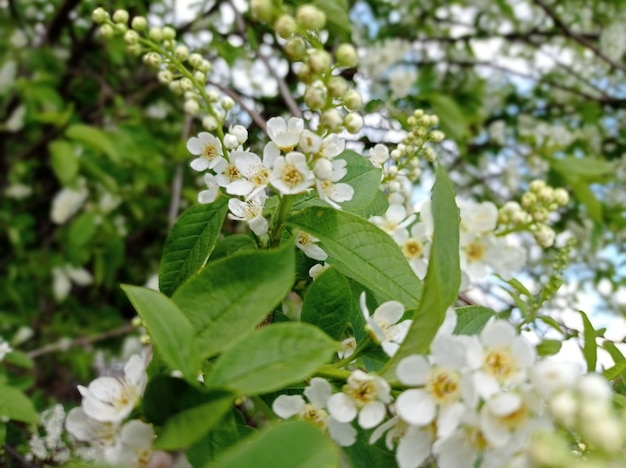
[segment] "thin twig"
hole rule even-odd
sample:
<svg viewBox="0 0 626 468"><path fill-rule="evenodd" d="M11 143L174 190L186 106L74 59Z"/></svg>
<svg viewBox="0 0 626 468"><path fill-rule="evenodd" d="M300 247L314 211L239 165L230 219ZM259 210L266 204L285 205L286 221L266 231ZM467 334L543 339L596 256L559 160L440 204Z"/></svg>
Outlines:
<svg viewBox="0 0 626 468"><path fill-rule="evenodd" d="M178 216L180 209L181 196L183 181L183 163L178 163L175 169L175 174L172 183L172 191L168 215L168 224L170 228L173 226ZM191 116L187 115L185 119L182 135L182 140L185 141L188 139L190 132L192 120Z"/></svg>
<svg viewBox="0 0 626 468"><path fill-rule="evenodd" d="M221 91L229 96L239 105L242 110L248 114L259 128L264 132L266 131L266 122L264 118L255 110L246 104L242 96L237 93L229 88L220 84L216 82L211 81L207 83L216 87Z"/></svg>
<svg viewBox="0 0 626 468"><path fill-rule="evenodd" d="M263 62L267 69L269 74L276 80L280 94L292 115L296 117L302 117L302 113L292 95L284 79L277 74L269 61L269 58L258 49L256 52L257 57ZM246 37L246 26L243 18L233 3L230 0L229 3L234 13L237 26L239 33L242 37Z"/></svg>
<svg viewBox="0 0 626 468"><path fill-rule="evenodd" d="M535 4L539 6L554 23L565 35L589 50L595 55L616 69L626 72L626 67L623 65L613 60L602 52L598 47L581 35L571 30L559 17L550 6L546 4L543 0L534 0Z"/></svg>
<svg viewBox="0 0 626 468"><path fill-rule="evenodd" d="M96 342L101 341L130 333L136 328L129 324L95 335L77 338L68 342L59 342L47 345L29 352L27 354L29 358L34 359L43 355L66 350L72 347L82 346L86 346Z"/></svg>
<svg viewBox="0 0 626 468"><path fill-rule="evenodd" d="M6 452L13 458L17 461L21 463L23 467L30 468L37 468L39 466L29 461L20 454L11 446L7 444L4 444L3 447Z"/></svg>

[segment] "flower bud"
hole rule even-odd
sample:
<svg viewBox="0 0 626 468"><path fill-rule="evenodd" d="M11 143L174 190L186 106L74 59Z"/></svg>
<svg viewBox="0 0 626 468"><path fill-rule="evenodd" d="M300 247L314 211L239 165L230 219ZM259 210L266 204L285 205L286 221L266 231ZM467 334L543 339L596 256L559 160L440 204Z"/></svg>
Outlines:
<svg viewBox="0 0 626 468"><path fill-rule="evenodd" d="M544 208L537 208L532 212L532 216L535 221L538 222L544 222L547 220L548 216L548 211Z"/></svg>
<svg viewBox="0 0 626 468"><path fill-rule="evenodd" d="M537 194L544 188L546 187L546 183L542 180L534 180L530 183L529 188L530 192Z"/></svg>
<svg viewBox="0 0 626 468"><path fill-rule="evenodd" d="M213 116L207 115L202 120L202 125L206 130L211 131L215 130L217 128L218 124L216 120Z"/></svg>
<svg viewBox="0 0 626 468"><path fill-rule="evenodd" d="M178 59L182 61L186 60L189 56L189 50L187 46L183 45L178 45L175 49L174 53Z"/></svg>
<svg viewBox="0 0 626 468"><path fill-rule="evenodd" d="M181 84L181 80L172 80L169 84L169 89L175 94L180 95L184 93L184 91Z"/></svg>
<svg viewBox="0 0 626 468"><path fill-rule="evenodd" d="M166 26L162 29L162 31L164 40L174 40L176 37L176 31L172 27Z"/></svg>
<svg viewBox="0 0 626 468"><path fill-rule="evenodd" d="M331 60L330 56L327 52L323 50L314 49L309 52L309 54L307 62L310 67L312 72L316 74L322 74L328 72L330 69L331 64Z"/></svg>
<svg viewBox="0 0 626 468"><path fill-rule="evenodd" d="M161 56L157 53L152 51L147 53L143 56L143 62L147 65L153 67L158 67L162 62Z"/></svg>
<svg viewBox="0 0 626 468"><path fill-rule="evenodd" d="M327 98L327 91L325 86L323 82L319 81L314 81L311 85L307 86L304 95L304 101L309 108L313 110L319 110L325 107Z"/></svg>
<svg viewBox="0 0 626 468"><path fill-rule="evenodd" d="M143 50L141 46L137 43L133 44L128 44L127 49L130 54L134 56L140 56Z"/></svg>
<svg viewBox="0 0 626 468"><path fill-rule="evenodd" d="M343 96L348 90L348 84L346 80L340 76L332 76L328 81L327 86L327 90L331 97L337 98Z"/></svg>
<svg viewBox="0 0 626 468"><path fill-rule="evenodd" d="M152 27L149 31L148 36L150 39L156 42L160 42L163 38L163 32L161 28L156 27Z"/></svg>
<svg viewBox="0 0 626 468"><path fill-rule="evenodd" d="M349 89L342 97L343 103L346 108L353 111L358 110L362 107L362 99L360 93L353 89Z"/></svg>
<svg viewBox="0 0 626 468"><path fill-rule="evenodd" d="M111 39L114 35L115 33L111 25L107 24L103 24L99 29L100 34L103 38L107 39Z"/></svg>
<svg viewBox="0 0 626 468"><path fill-rule="evenodd" d="M346 128L350 133L354 134L359 132L362 128L364 124L363 117L359 114L354 112L350 112L344 119L344 124Z"/></svg>
<svg viewBox="0 0 626 468"><path fill-rule="evenodd" d="M295 33L297 26L295 19L291 15L283 14L278 18L274 24L274 28L278 35L283 38L286 39L290 37Z"/></svg>
<svg viewBox="0 0 626 468"><path fill-rule="evenodd" d="M116 23L114 26L114 31L118 34L124 34L128 29L127 25L124 23Z"/></svg>
<svg viewBox="0 0 626 468"><path fill-rule="evenodd" d="M204 73L210 73L212 69L212 67L211 63L207 60L204 60L204 58L198 67L198 70Z"/></svg>
<svg viewBox="0 0 626 468"><path fill-rule="evenodd" d="M320 121L320 124L332 132L334 132L340 129L343 121L342 116L339 110L335 108L331 108L322 113Z"/></svg>
<svg viewBox="0 0 626 468"><path fill-rule="evenodd" d="M129 45L132 45L137 43L139 39L139 36L137 32L133 30L129 30L124 34L124 38L125 42Z"/></svg>
<svg viewBox="0 0 626 468"><path fill-rule="evenodd" d="M157 72L157 77L160 83L165 84L170 84L174 78L171 71L167 70L160 70L158 74Z"/></svg>
<svg viewBox="0 0 626 468"><path fill-rule="evenodd" d="M569 195L567 191L562 188L558 188L554 190L554 200L558 205L562 206L566 205L569 201Z"/></svg>
<svg viewBox="0 0 626 468"><path fill-rule="evenodd" d="M232 127L231 127L229 131L229 133L235 136L237 140L238 144L242 145L243 144L247 141L248 137L248 132L246 128L244 126L240 125L236 125Z"/></svg>
<svg viewBox="0 0 626 468"><path fill-rule="evenodd" d="M184 77L180 79L181 89L184 91L190 91L194 89L194 87L193 83L189 78L185 77Z"/></svg>
<svg viewBox="0 0 626 468"><path fill-rule="evenodd" d="M109 19L109 13L102 8L98 7L93 11L92 15L92 19L95 23L99 24L103 23Z"/></svg>
<svg viewBox="0 0 626 468"><path fill-rule="evenodd" d="M229 133L227 133L224 137L224 145L227 149L232 150L238 147L239 144L237 139L236 136Z"/></svg>
<svg viewBox="0 0 626 468"><path fill-rule="evenodd" d="M120 9L121 10L116 10L113 15L113 21L116 23L127 23L129 19L129 15L128 11Z"/></svg>
<svg viewBox="0 0 626 468"><path fill-rule="evenodd" d="M537 202L537 198L534 194L530 192L527 192L522 195L521 203L524 208L528 210L529 209L534 208Z"/></svg>
<svg viewBox="0 0 626 468"><path fill-rule="evenodd" d="M186 113L190 115L196 115L198 114L200 109L199 106L198 102L194 99L189 99L184 102L184 104L183 108Z"/></svg>
<svg viewBox="0 0 626 468"><path fill-rule="evenodd" d="M325 25L326 21L326 17L323 11L311 4L305 4L298 8L296 15L296 22L302 27L308 30L317 31L322 29Z"/></svg>
<svg viewBox="0 0 626 468"><path fill-rule="evenodd" d="M131 25L132 29L136 31L144 31L147 27L147 21L145 17L139 16L135 16L132 20Z"/></svg>
<svg viewBox="0 0 626 468"><path fill-rule="evenodd" d="M440 142L444 140L445 136L446 135L442 132L438 130L435 130L430 133L429 139L434 142Z"/></svg>
<svg viewBox="0 0 626 468"><path fill-rule="evenodd" d="M210 102L216 102L220 99L221 95L218 90L214 89L209 89L211 90L207 91L207 96Z"/></svg>
<svg viewBox="0 0 626 468"><path fill-rule="evenodd" d="M301 61L306 53L306 46L303 40L299 37L294 37L287 42L284 47L285 52L288 58L293 61Z"/></svg>
<svg viewBox="0 0 626 468"><path fill-rule="evenodd" d="M345 43L338 46L335 55L337 63L341 66L350 68L354 68L358 63L358 59L356 51L352 44Z"/></svg>
<svg viewBox="0 0 626 468"><path fill-rule="evenodd" d="M229 111L233 108L235 104L233 99L228 96L224 96L221 101L221 106L225 111Z"/></svg>
<svg viewBox="0 0 626 468"><path fill-rule="evenodd" d="M534 232L533 230L533 235L538 244L542 247L547 248L553 245L555 237L555 231L548 226L542 223Z"/></svg>
<svg viewBox="0 0 626 468"><path fill-rule="evenodd" d="M315 164L314 169L314 173L317 179L322 181L331 180L333 176L333 167L331 161L323 158L318 160Z"/></svg>
<svg viewBox="0 0 626 468"><path fill-rule="evenodd" d="M198 53L193 53L189 56L188 60L190 65L194 68L198 68L201 64L203 60L202 56Z"/></svg>
<svg viewBox="0 0 626 468"><path fill-rule="evenodd" d="M259 20L268 23L272 20L274 12L274 8L271 0L251 0L250 4L250 8L253 16Z"/></svg>

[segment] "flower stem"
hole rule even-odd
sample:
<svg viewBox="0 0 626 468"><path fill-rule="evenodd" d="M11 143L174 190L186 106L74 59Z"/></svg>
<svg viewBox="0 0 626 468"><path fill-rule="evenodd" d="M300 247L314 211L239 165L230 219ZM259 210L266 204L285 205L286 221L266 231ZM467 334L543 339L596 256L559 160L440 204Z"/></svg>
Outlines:
<svg viewBox="0 0 626 468"><path fill-rule="evenodd" d="M349 376L350 376L351 372L346 370L337 369L329 365L327 365L319 368L315 373L316 376L318 376L330 379L346 381Z"/></svg>
<svg viewBox="0 0 626 468"><path fill-rule="evenodd" d="M293 197L286 195L280 197L278 206L275 213L274 222L271 234L270 235L270 246L275 247L279 245L280 239L281 234L284 227L284 221L285 217L289 211L293 203Z"/></svg>
<svg viewBox="0 0 626 468"><path fill-rule="evenodd" d="M331 366L336 368L340 368L354 361L372 342L369 334L356 348L354 352L350 355L340 360L335 363L331 364Z"/></svg>

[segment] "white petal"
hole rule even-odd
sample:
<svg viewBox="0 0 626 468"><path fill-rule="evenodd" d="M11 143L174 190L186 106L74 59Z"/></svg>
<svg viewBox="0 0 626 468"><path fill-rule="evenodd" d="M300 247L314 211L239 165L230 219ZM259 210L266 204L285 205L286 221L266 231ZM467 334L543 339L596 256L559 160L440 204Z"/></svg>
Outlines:
<svg viewBox="0 0 626 468"><path fill-rule="evenodd" d="M203 148L204 150L204 145L200 139L196 137L191 137L187 142L186 147L187 149L191 154L198 155L202 154Z"/></svg>
<svg viewBox="0 0 626 468"><path fill-rule="evenodd" d="M218 194L218 190L216 189L211 188L211 189L204 190L199 192L198 195L198 202L204 204L208 204L213 203L216 199Z"/></svg>
<svg viewBox="0 0 626 468"><path fill-rule="evenodd" d="M332 388L329 382L323 378L315 377L311 379L309 386L304 389L304 394L312 404L319 408L325 408L328 400L332 394Z"/></svg>
<svg viewBox="0 0 626 468"><path fill-rule="evenodd" d="M423 356L417 355L410 355L399 362L396 370L396 374L401 383L408 385L425 385L428 380L431 371L431 367L427 360Z"/></svg>
<svg viewBox="0 0 626 468"><path fill-rule="evenodd" d="M229 184L226 188L227 193L233 195L243 196L247 195L252 192L254 188L254 184L247 180L239 179Z"/></svg>
<svg viewBox="0 0 626 468"><path fill-rule="evenodd" d="M202 158L197 158L191 161L190 163L190 167L194 170L198 172L201 172L209 168L209 162L206 158L200 157Z"/></svg>
<svg viewBox="0 0 626 468"><path fill-rule="evenodd" d="M349 446L354 444L356 440L357 433L356 429L349 424L345 423L341 423L337 421L334 418L330 417L326 420L327 424L328 431L332 439L339 445L343 447Z"/></svg>
<svg viewBox="0 0 626 468"><path fill-rule="evenodd" d="M134 386L138 389L141 389L141 394L147 382L146 366L144 360L141 356L137 355L133 355L125 365L124 369L126 382Z"/></svg>
<svg viewBox="0 0 626 468"><path fill-rule="evenodd" d="M458 427L464 412L467 410L461 402L457 402L447 405L441 406L439 409L439 413L437 419L437 436L440 438L444 438L448 436Z"/></svg>
<svg viewBox="0 0 626 468"><path fill-rule="evenodd" d="M381 346L383 350L387 356L392 357L395 355L398 350L400 346L399 344L394 342L388 341L381 341Z"/></svg>
<svg viewBox="0 0 626 468"><path fill-rule="evenodd" d="M396 410L398 415L404 420L410 424L419 426L423 426L431 423L434 419L436 412L436 407L434 401L427 391L419 389L411 389L400 394L396 401Z"/></svg>
<svg viewBox="0 0 626 468"><path fill-rule="evenodd" d="M357 415L357 410L355 402L347 395L343 393L335 393L329 399L326 405L331 416L340 422L347 423L351 422Z"/></svg>
<svg viewBox="0 0 626 468"><path fill-rule="evenodd" d="M502 346L509 346L517 335L515 328L508 321L502 320L491 320L481 332L481 340L485 347Z"/></svg>
<svg viewBox="0 0 626 468"><path fill-rule="evenodd" d="M245 177L250 177L256 172L258 168L262 166L262 162L260 158L255 154L250 152L236 151L231 154L231 161L237 168Z"/></svg>
<svg viewBox="0 0 626 468"><path fill-rule="evenodd" d="M403 304L399 302L395 301L389 301L380 305L375 311L373 316L374 320L382 326L387 325L391 325L397 323L401 319L404 314L405 309Z"/></svg>
<svg viewBox="0 0 626 468"><path fill-rule="evenodd" d="M473 376L473 384L476 391L483 399L488 399L499 391L500 387L497 381L491 376L482 371L476 371Z"/></svg>
<svg viewBox="0 0 626 468"><path fill-rule="evenodd" d="M120 435L120 439L126 444L136 448L143 448L147 449L151 448L154 437L154 432L152 426L139 420L132 420L123 425Z"/></svg>
<svg viewBox="0 0 626 468"><path fill-rule="evenodd" d="M257 236L261 236L267 233L269 225L267 220L261 216L258 216L248 221L250 228Z"/></svg>
<svg viewBox="0 0 626 468"><path fill-rule="evenodd" d="M400 468L415 468L421 465L430 454L430 450L432 438L429 432L415 427L410 427L400 441L397 448L396 455L396 459Z"/></svg>
<svg viewBox="0 0 626 468"><path fill-rule="evenodd" d="M272 405L272 409L276 415L284 419L287 419L301 412L305 405L304 399L299 395L279 395L274 401Z"/></svg>
<svg viewBox="0 0 626 468"><path fill-rule="evenodd" d="M364 429L370 429L376 426L381 422L382 422L386 414L386 406L382 402L378 401L374 401L364 406L359 413L358 418L358 425Z"/></svg>

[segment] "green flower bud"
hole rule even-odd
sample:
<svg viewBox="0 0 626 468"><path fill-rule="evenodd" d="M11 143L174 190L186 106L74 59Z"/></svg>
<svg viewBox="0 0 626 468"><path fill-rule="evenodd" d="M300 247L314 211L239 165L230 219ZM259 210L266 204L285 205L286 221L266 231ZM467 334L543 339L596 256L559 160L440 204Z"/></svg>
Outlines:
<svg viewBox="0 0 626 468"><path fill-rule="evenodd" d="M129 19L129 15L128 11L124 10L116 10L113 15L113 21L116 23L127 23Z"/></svg>
<svg viewBox="0 0 626 468"><path fill-rule="evenodd" d="M160 42L163 38L163 32L161 28L155 27L153 27L149 29L148 37L155 42Z"/></svg>
<svg viewBox="0 0 626 468"><path fill-rule="evenodd" d="M132 20L131 25L132 29L136 31L144 31L147 27L147 21L145 17L139 16L135 16Z"/></svg>
<svg viewBox="0 0 626 468"><path fill-rule="evenodd" d="M111 39L115 34L115 32L112 26L108 24L103 24L99 29L100 34L103 38L107 39Z"/></svg>
<svg viewBox="0 0 626 468"><path fill-rule="evenodd" d="M345 43L338 46L335 55L337 62L340 66L351 68L355 67L358 63L358 59L356 51L352 44Z"/></svg>
<svg viewBox="0 0 626 468"><path fill-rule="evenodd" d="M103 8L99 7L93 11L92 15L92 19L95 23L99 24L103 23L109 19L109 13L104 10Z"/></svg>
<svg viewBox="0 0 626 468"><path fill-rule="evenodd" d="M296 13L296 22L302 27L308 30L316 31L320 30L325 26L326 18L325 13L315 6L310 4L300 6Z"/></svg>
<svg viewBox="0 0 626 468"><path fill-rule="evenodd" d="M283 14L278 18L274 24L274 28L279 36L286 39L290 37L295 33L297 26L295 19L291 15Z"/></svg>
<svg viewBox="0 0 626 468"><path fill-rule="evenodd" d="M306 46L304 42L300 37L296 37L291 39L285 44L284 49L287 56L290 60L295 61L301 61L305 55L306 51Z"/></svg>

